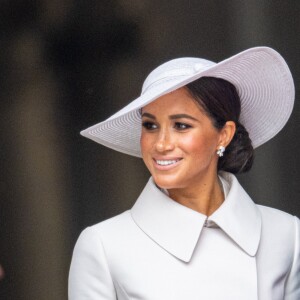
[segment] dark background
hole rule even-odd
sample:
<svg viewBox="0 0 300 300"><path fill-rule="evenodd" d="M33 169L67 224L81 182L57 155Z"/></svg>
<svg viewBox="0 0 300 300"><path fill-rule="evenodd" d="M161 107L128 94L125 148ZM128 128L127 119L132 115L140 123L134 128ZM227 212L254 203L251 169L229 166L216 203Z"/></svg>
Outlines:
<svg viewBox="0 0 300 300"><path fill-rule="evenodd" d="M300 215L299 195L300 191L299 149L300 109L299 96L300 58L299 25L300 1L290 0L225 1L201 0L182 1L148 0L46 0L40 1L0 0L0 67L1 139L0 156L1 160L0 203L0 261L7 275L0 283L0 299L67 299L67 276L74 244L81 230L86 227L130 208L143 187L149 175L140 160L105 148L80 136L79 131L104 119L139 95L144 78L156 66L169 59L184 56L194 56L219 61L250 47L257 46L269 46L280 52L286 60L294 77L296 88L295 108L290 121L278 136L257 149L255 165L249 173L239 177L243 185L256 202L284 210L292 214Z"/></svg>

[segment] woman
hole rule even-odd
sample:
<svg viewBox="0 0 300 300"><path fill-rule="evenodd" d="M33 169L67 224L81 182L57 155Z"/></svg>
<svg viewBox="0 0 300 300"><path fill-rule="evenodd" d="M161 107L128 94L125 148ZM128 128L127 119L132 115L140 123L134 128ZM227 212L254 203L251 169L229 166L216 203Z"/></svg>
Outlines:
<svg viewBox="0 0 300 300"><path fill-rule="evenodd" d="M278 300L300 300L299 251L299 219L277 210L255 204L239 184L234 174L249 171L253 160L253 149L266 142L281 130L290 116L294 100L294 86L290 72L283 58L274 50L264 47L250 49L217 64L206 60L194 58L181 58L170 61L156 68L145 80L141 96L107 120L83 131L83 135L113 149L132 155L142 157L152 176L132 209L84 230L80 236L75 247L69 275L69 299L115 299L166 300L189 299L238 300L245 299Z"/></svg>

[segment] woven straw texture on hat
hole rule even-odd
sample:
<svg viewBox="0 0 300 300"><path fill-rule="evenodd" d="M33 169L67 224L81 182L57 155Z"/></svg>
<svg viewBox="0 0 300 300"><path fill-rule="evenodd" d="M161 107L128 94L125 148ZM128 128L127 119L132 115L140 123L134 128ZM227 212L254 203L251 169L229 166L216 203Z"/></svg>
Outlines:
<svg viewBox="0 0 300 300"><path fill-rule="evenodd" d="M140 157L141 114L139 109L161 96L179 88L203 76L210 76L224 79L235 85L241 100L241 112L240 121L248 131L254 148L258 147L276 135L283 127L289 118L293 108L295 91L292 76L286 63L279 53L269 47L258 47L249 49L219 63L215 63L210 61L198 58L178 58L165 63L152 71L144 82L142 95L105 121L95 125L81 132L82 135L112 149L131 155Z"/></svg>

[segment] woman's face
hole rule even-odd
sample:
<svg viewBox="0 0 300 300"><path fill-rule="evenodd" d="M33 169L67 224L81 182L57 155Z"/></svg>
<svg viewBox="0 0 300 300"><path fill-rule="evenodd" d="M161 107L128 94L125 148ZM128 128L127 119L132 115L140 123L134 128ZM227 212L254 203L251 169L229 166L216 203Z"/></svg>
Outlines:
<svg viewBox="0 0 300 300"><path fill-rule="evenodd" d="M155 182L159 187L167 189L182 188L187 188L200 183L209 174L216 174L218 157L216 151L221 144L222 136L222 131L218 130L214 127L210 118L203 112L198 104L194 101L185 88L181 88L159 98L155 101L142 108L142 121L141 148L143 159Z"/></svg>

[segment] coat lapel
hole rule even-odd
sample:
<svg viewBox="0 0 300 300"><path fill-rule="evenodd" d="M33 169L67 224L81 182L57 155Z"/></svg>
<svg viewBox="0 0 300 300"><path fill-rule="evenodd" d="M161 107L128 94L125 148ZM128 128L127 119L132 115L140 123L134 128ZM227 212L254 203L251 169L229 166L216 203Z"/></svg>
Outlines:
<svg viewBox="0 0 300 300"><path fill-rule="evenodd" d="M232 174L223 172L219 174L224 186L227 186L228 194L224 202L217 211L208 218L204 215L178 203L170 198L155 185L151 177L142 193L132 208L131 213L133 219L143 232L164 249L176 257L186 262L190 261L203 227L207 220L217 225L244 251L251 256L255 256L259 245L261 230L261 217L259 211L256 206Z"/></svg>
<svg viewBox="0 0 300 300"><path fill-rule="evenodd" d="M228 194L224 202L209 218L210 220L214 222L233 240L247 253L251 256L255 256L257 252L261 235L261 228L262 224L260 212L256 205L251 199L239 183L235 176L229 173L221 172L221 179L224 185L228 184Z"/></svg>
<svg viewBox="0 0 300 300"><path fill-rule="evenodd" d="M206 216L182 205L171 199L159 189L155 185L152 178L150 179L140 196L132 208L131 211L132 218L141 229L146 234L169 253L186 262L190 260L195 247L206 219Z"/></svg>

